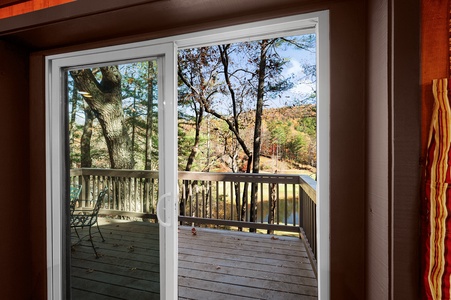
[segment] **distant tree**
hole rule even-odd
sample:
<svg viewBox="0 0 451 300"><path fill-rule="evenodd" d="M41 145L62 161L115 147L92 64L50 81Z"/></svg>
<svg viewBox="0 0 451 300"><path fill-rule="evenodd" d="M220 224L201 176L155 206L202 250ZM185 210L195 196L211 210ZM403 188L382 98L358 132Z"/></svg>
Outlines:
<svg viewBox="0 0 451 300"><path fill-rule="evenodd" d="M132 147L132 157L135 162L137 167L148 170L154 169L158 164L158 152L155 146L158 145L157 136L157 119L158 92L157 85L157 67L155 60L132 63L118 66L122 76L122 94L125 120L130 132Z"/></svg>
<svg viewBox="0 0 451 300"><path fill-rule="evenodd" d="M187 107L190 113L182 113L187 110L182 109L180 113L180 118L186 121L193 121L195 132L194 136L184 170L189 172L192 168L196 157L199 152L201 135L201 130L205 109L205 105L217 91L216 89L215 74L216 70L215 65L211 63L214 59L215 54L210 47L200 47L202 48L187 49L179 51L178 60L179 92L179 107Z"/></svg>
<svg viewBox="0 0 451 300"><path fill-rule="evenodd" d="M316 116L306 116L308 117L304 117L299 120L299 125L297 129L300 131L305 133L311 136L316 136L317 127L317 123Z"/></svg>
<svg viewBox="0 0 451 300"><path fill-rule="evenodd" d="M156 118L154 113L155 109L158 105L157 101L158 99L157 95L158 91L157 87L157 76L158 72L157 70L156 61L149 61L147 64L147 92L146 115L145 145L145 170L151 170L154 168L152 166L158 164L158 159L153 159L153 157L158 157L158 150L157 144L158 138L156 133L157 129L156 123L158 122L158 118ZM157 153L153 155L154 152L157 152Z"/></svg>

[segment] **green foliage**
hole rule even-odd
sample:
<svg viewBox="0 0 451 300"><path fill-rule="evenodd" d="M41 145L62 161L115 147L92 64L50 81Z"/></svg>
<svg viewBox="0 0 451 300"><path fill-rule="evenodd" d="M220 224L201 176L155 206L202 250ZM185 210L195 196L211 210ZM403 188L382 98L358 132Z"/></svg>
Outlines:
<svg viewBox="0 0 451 300"><path fill-rule="evenodd" d="M185 168L187 159L189 155L191 150L190 148L193 143L194 139L194 130L188 126L182 126L179 122L178 133L178 157L179 155L178 164L179 168L177 169L182 170Z"/></svg>
<svg viewBox="0 0 451 300"><path fill-rule="evenodd" d="M264 139L264 143L262 148L264 155L273 157L276 156L280 159L290 161L297 164L316 165L316 107L311 105L302 105L300 106L266 110L264 118L268 134Z"/></svg>
<svg viewBox="0 0 451 300"><path fill-rule="evenodd" d="M270 142L274 144L285 145L287 142L289 138L290 128L289 124L285 121L272 121L267 124L267 127L270 133L271 139L270 137Z"/></svg>
<svg viewBox="0 0 451 300"><path fill-rule="evenodd" d="M304 117L299 120L299 125L296 129L301 132L305 132L307 134L311 136L316 136L317 126L317 122L316 117Z"/></svg>

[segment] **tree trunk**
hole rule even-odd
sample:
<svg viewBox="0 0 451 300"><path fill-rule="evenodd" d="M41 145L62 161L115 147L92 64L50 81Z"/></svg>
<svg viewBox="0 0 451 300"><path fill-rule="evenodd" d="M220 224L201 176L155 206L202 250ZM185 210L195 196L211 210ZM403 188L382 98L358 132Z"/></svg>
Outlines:
<svg viewBox="0 0 451 300"><path fill-rule="evenodd" d="M191 171L192 166L194 162L196 156L199 150L200 133L202 120L203 120L203 109L201 105L198 110L195 101L193 101L193 104L195 108L196 119L195 126L195 137L193 145L185 167L185 171ZM184 181L185 189L185 193L186 194L182 195L183 199L180 203L180 215L185 215L185 202L187 202L189 198L191 189L189 187L189 181ZM195 184L195 181L191 182L192 188Z"/></svg>
<svg viewBox="0 0 451 300"><path fill-rule="evenodd" d="M276 194L276 188L277 184L273 183L272 183L270 184L269 185L269 190L270 194L269 205L268 220L268 224L274 224L275 215L276 199L277 199ZM267 234L272 234L273 232L273 230L268 229L267 232ZM276 170L274 174L278 174Z"/></svg>
<svg viewBox="0 0 451 300"><path fill-rule="evenodd" d="M155 79L157 75L154 66L154 61L150 60L147 64L147 110L146 123L145 146L145 157L144 170L153 170L152 163L153 141L154 121L154 116L153 112L154 102L154 85L157 83ZM146 177L144 187L144 195L148 195L152 193L152 180ZM146 196L144 200L145 202L144 206L146 212L150 212L151 208L151 197Z"/></svg>
<svg viewBox="0 0 451 300"><path fill-rule="evenodd" d="M156 74L153 65L153 61L148 61L148 88L147 111L147 117L146 136L145 159L145 170L152 170L152 155L153 145L152 141L153 131L153 116L154 96L153 98L154 91L154 87Z"/></svg>
<svg viewBox="0 0 451 300"><path fill-rule="evenodd" d="M264 94L266 71L266 66L267 52L269 45L268 40L262 40L260 45L261 49L260 54L260 59L258 73L258 83L257 98L255 116L254 138L253 153L253 158L252 173L259 173L260 159L261 140L262 130L262 118L263 112ZM256 222L257 218L257 207L258 185L257 183L252 183L252 191L250 207L250 222ZM255 232L255 229L251 229L250 232Z"/></svg>
<svg viewBox="0 0 451 300"><path fill-rule="evenodd" d="M197 108L197 104L196 106L194 101L193 103L195 108L196 119L195 124L195 137L193 145L191 149L190 155L189 155L185 169L185 171L191 171L192 166L194 162L196 156L199 151L200 134L201 128L201 124L203 119L203 115L204 111L202 106L200 106L198 110Z"/></svg>
<svg viewBox="0 0 451 300"><path fill-rule="evenodd" d="M73 156L74 148L73 146L74 142L74 134L76 126L75 127L76 121L77 101L78 101L77 92L75 88L73 88L71 98L72 105L70 114L69 127L69 136L70 154L71 158ZM72 158L71 161L73 165L70 167L77 167L75 166L75 162Z"/></svg>
<svg viewBox="0 0 451 300"><path fill-rule="evenodd" d="M77 88L80 92L89 93L82 95L96 116L100 123L107 146L110 160L111 168L116 169L133 169L134 163L131 154L131 146L132 147L125 120L122 106L121 85L121 75L117 66L109 66L105 67L101 67L102 78L99 83L95 77L91 69L78 70L70 72Z"/></svg>
<svg viewBox="0 0 451 300"><path fill-rule="evenodd" d="M232 84L230 79L229 66L229 60L228 49L231 45L221 45L223 46L218 46L224 71L224 76L226 83L227 87L229 91L232 103L232 107L233 111L232 121L225 117L220 115L216 112L212 111L206 111L223 120L227 123L229 128L234 134L238 142L247 156L247 160L246 173L250 173L251 169L251 164L253 159L253 155L247 146L244 140L240 135L239 116L237 109L237 102L235 92ZM240 217L241 221L246 221L247 210L248 196L248 183L244 184L242 199L241 213ZM238 196L237 197L237 201L239 201Z"/></svg>
<svg viewBox="0 0 451 300"><path fill-rule="evenodd" d="M91 147L91 141L93 124L94 118L94 114L88 105L85 102L84 106L85 120L83 128L83 132L81 138L81 168L92 168Z"/></svg>
<svg viewBox="0 0 451 300"><path fill-rule="evenodd" d="M131 155L132 161L135 161L135 149L136 137L135 139L136 133L136 121L137 116L136 109L136 96L135 98L136 92L136 87L134 92L133 99L133 107L131 125L132 123L132 128L131 147Z"/></svg>
<svg viewBox="0 0 451 300"><path fill-rule="evenodd" d="M241 215L241 221L247 221L247 214L248 194L248 187L249 183L247 182L244 183L242 200ZM250 173L251 170L251 166L253 158L251 154L248 158L246 169L246 173ZM239 230L241 231L241 227Z"/></svg>

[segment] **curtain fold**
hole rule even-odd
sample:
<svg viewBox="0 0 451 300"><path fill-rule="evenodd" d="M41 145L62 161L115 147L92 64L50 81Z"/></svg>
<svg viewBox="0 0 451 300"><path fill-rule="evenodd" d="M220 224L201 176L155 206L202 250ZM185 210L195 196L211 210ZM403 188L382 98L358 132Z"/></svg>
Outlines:
<svg viewBox="0 0 451 300"><path fill-rule="evenodd" d="M451 179L450 175L451 121L451 110L448 97L448 79L435 79L432 85L434 97L434 105L429 134L427 160L426 158L425 191L425 197L423 206L423 275L424 299L451 299L451 221L449 217L451 210Z"/></svg>

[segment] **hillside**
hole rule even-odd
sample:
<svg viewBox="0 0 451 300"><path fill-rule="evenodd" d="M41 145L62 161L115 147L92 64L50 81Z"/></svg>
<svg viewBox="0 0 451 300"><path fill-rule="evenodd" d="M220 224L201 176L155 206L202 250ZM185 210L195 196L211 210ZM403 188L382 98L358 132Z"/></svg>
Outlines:
<svg viewBox="0 0 451 300"><path fill-rule="evenodd" d="M307 173L316 173L316 106L310 105L289 107L277 108L268 108L264 110L262 124L261 164L260 170L264 172L298 172L303 170ZM224 121L210 116L207 121L203 120L201 128L201 139L198 146L199 152L196 158L195 169L201 171L215 171L224 172L239 171L245 171L247 164L247 157ZM194 123L184 121L179 123L179 165L182 170L192 146L194 137ZM253 149L254 123L254 112L241 113L240 120L240 134L249 149Z"/></svg>

